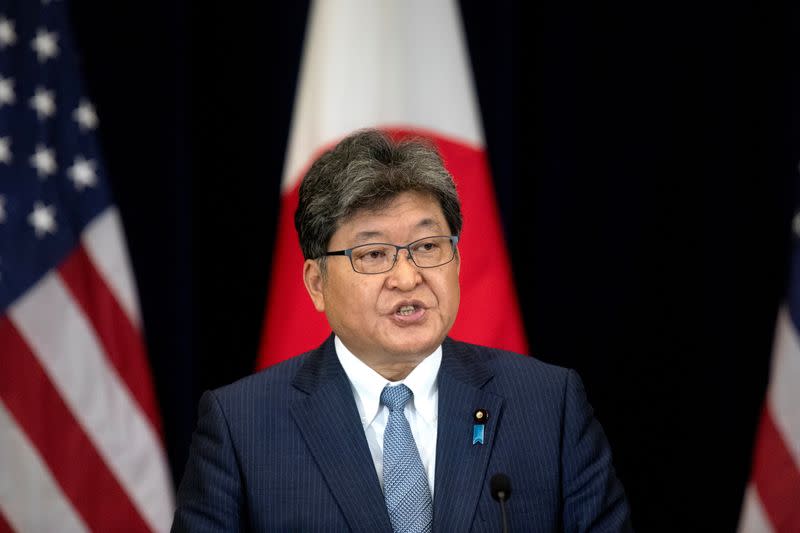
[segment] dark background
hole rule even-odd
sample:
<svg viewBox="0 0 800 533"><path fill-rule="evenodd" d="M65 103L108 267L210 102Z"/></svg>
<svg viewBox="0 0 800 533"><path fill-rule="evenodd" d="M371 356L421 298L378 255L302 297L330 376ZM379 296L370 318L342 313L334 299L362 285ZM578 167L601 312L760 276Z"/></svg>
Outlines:
<svg viewBox="0 0 800 533"><path fill-rule="evenodd" d="M461 2L495 183L532 353L543 360L578 369L611 443L638 531L732 531L736 524L757 420L766 384L775 316L785 285L799 148L798 13L797 3L727 2L658 3L544 0L536 3ZM100 115L102 140L138 283L148 347L165 425L169 457L176 480L182 474L200 392L252 372L261 331L285 151L308 2L192 5L188 0L125 3L84 0L70 7L88 88Z"/></svg>

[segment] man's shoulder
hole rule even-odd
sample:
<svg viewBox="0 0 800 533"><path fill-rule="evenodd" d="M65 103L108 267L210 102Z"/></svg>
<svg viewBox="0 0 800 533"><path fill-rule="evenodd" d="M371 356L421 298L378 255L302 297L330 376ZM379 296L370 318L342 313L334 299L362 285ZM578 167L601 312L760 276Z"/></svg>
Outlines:
<svg viewBox="0 0 800 533"><path fill-rule="evenodd" d="M239 398L246 397L253 399L275 396L286 399L288 390L292 388L292 382L297 372L312 352L307 352L288 359L269 367L242 378L236 381L213 390L213 394L223 403Z"/></svg>
<svg viewBox="0 0 800 533"><path fill-rule="evenodd" d="M569 369L542 361L536 357L489 346L468 343L454 340L450 340L450 345L460 351L468 352L494 370L498 372L520 372L537 374L545 377L562 376L569 372Z"/></svg>
<svg viewBox="0 0 800 533"><path fill-rule="evenodd" d="M453 347L462 352L468 353L486 366L492 374L495 387L520 391L547 391L552 392L563 391L571 375L575 375L575 372L567 368L545 362L535 357L497 348L455 341L451 341Z"/></svg>

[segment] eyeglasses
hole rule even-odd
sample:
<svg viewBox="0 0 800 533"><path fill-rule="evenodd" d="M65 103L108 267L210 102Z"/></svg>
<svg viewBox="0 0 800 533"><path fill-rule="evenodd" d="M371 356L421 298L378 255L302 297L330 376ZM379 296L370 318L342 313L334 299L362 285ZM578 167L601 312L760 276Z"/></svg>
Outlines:
<svg viewBox="0 0 800 533"><path fill-rule="evenodd" d="M385 243L373 243L361 245L349 249L327 252L322 256L348 256L355 272L365 274L378 274L390 271L396 263L401 250L407 250L410 259L419 268L431 268L441 266L454 260L456 247L459 240L459 236L431 236L410 243L404 246Z"/></svg>

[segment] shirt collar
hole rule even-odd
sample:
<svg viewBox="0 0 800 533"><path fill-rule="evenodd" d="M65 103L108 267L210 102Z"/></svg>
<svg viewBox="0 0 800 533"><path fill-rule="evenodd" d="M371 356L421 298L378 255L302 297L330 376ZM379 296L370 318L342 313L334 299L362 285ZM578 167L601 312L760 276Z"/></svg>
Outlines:
<svg viewBox="0 0 800 533"><path fill-rule="evenodd" d="M367 365L350 351L336 335L334 339L336 352L340 363L349 379L355 394L356 402L362 422L365 428L371 424L380 410L380 395L387 384L396 385L401 383L406 385L413 393L412 401L415 409L426 422L431 423L436 420L438 411L438 394L437 377L442 358L442 349L441 345L419 363L404 380L396 382L389 381Z"/></svg>

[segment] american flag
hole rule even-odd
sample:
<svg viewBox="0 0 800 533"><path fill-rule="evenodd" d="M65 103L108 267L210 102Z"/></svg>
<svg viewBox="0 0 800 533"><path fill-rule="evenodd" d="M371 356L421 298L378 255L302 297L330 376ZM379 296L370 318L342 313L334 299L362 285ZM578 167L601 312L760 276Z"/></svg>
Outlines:
<svg viewBox="0 0 800 533"><path fill-rule="evenodd" d="M739 529L740 533L796 533L800 531L800 211L793 219L793 235L794 241L788 299L779 311L774 342L769 386L757 434L750 482L747 487Z"/></svg>
<svg viewBox="0 0 800 533"><path fill-rule="evenodd" d="M141 320L118 212L112 202L96 135L98 118L82 87L65 1L0 1L0 531L161 531L169 529L173 508L173 493L165 456L158 411L141 334Z"/></svg>

